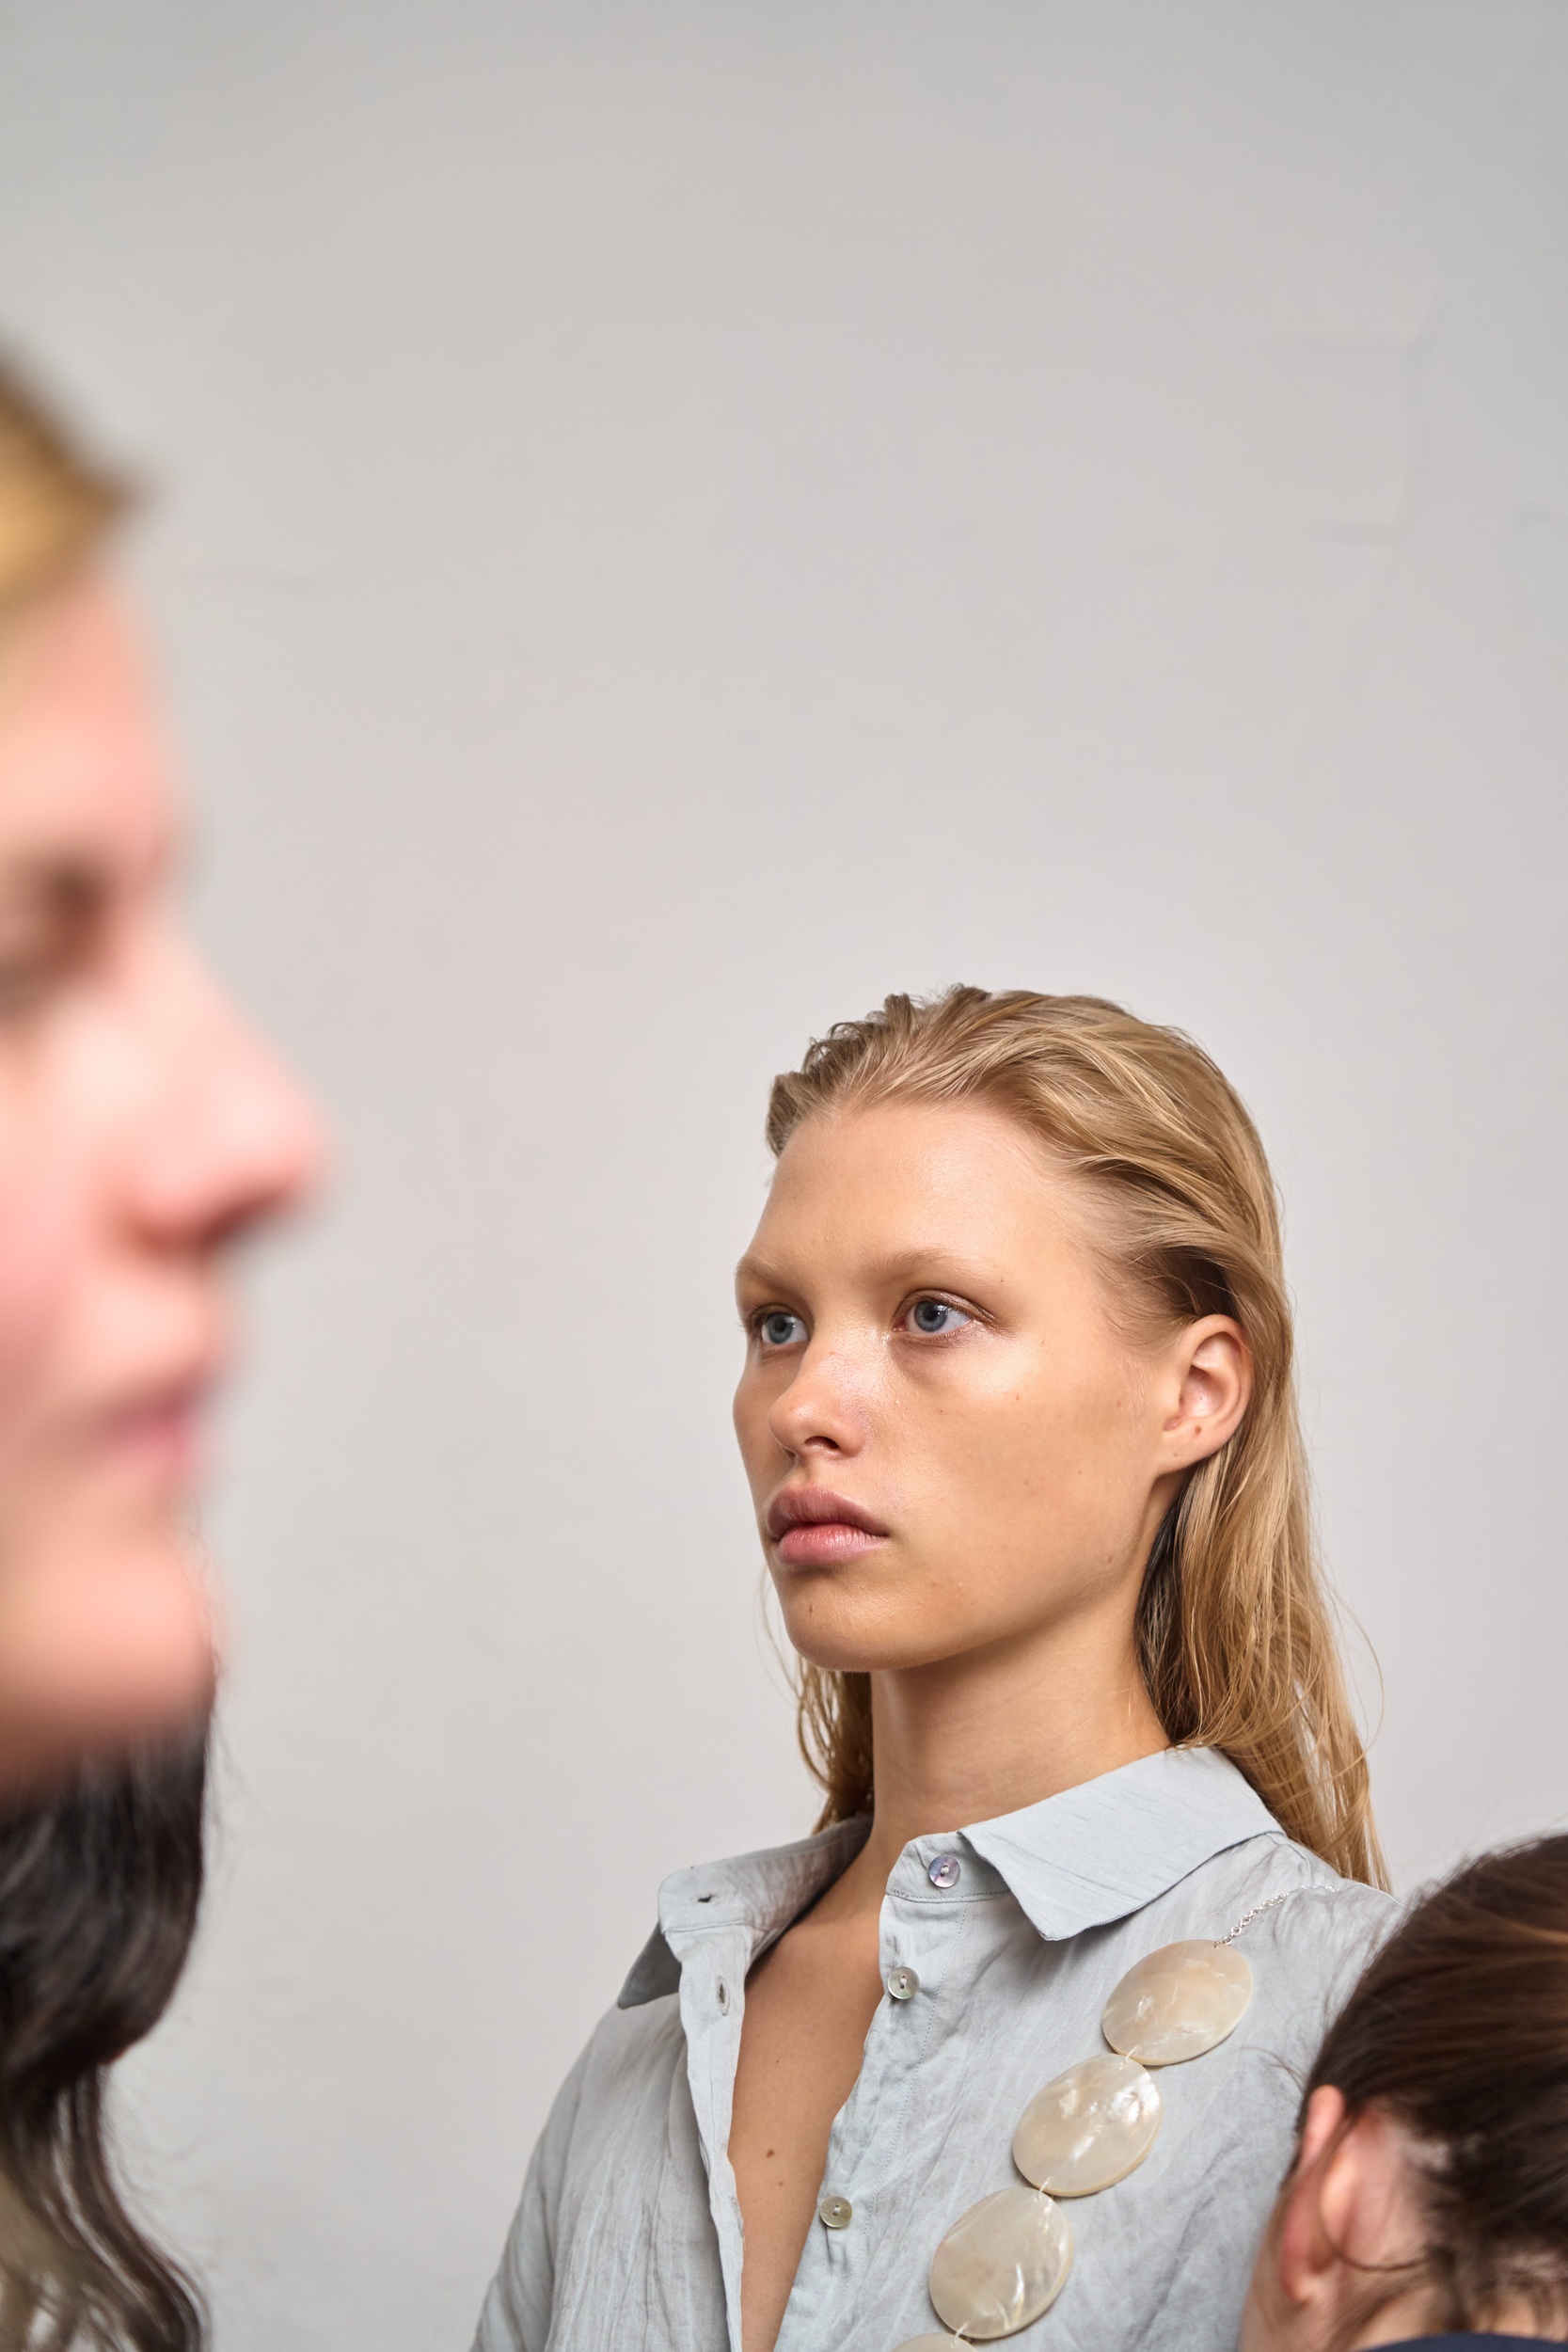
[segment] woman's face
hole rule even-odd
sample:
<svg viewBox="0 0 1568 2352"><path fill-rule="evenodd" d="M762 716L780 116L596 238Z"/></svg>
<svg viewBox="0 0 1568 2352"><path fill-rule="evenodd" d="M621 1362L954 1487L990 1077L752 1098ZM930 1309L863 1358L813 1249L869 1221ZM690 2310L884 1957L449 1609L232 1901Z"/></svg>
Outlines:
<svg viewBox="0 0 1568 2352"><path fill-rule="evenodd" d="M203 1713L213 1676L208 1609L193 1564L190 1523L203 1412L233 1343L223 1271L231 1243L306 1188L319 1154L313 1118L298 1091L218 992L183 936L168 899L180 843L176 797L138 644L115 592L90 576L50 596L0 630L0 1789Z"/></svg>
<svg viewBox="0 0 1568 2352"><path fill-rule="evenodd" d="M1024 1127L1002 1110L974 1102L958 1104L895 1104L809 1118L789 1139L736 1284L748 1351L734 1409L763 1539L791 1641L814 1663L847 1671L923 1665L1055 1628L1108 1628L1126 1642L1148 1551L1185 1469L1222 1443L1245 1410L1247 1362L1235 1325L1216 1316L1138 1348L1118 1330L1083 1188Z"/></svg>

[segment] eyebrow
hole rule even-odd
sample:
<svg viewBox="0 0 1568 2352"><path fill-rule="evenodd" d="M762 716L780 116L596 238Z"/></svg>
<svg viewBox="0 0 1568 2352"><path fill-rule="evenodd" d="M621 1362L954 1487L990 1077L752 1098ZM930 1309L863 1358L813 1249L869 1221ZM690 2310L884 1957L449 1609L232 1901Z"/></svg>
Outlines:
<svg viewBox="0 0 1568 2352"><path fill-rule="evenodd" d="M736 1263L734 1279L737 1286L744 1281L753 1282L764 1288L774 1287L784 1288L784 1278L765 1262L747 1253Z"/></svg>
<svg viewBox="0 0 1568 2352"><path fill-rule="evenodd" d="M920 1277L940 1280L944 1274L956 1278L955 1286L960 1287L978 1279L992 1283L1003 1283L1006 1278L997 1267L981 1259L958 1259L945 1245L936 1244L893 1252L869 1260L856 1270L860 1277L876 1282L894 1283ZM786 1289L793 1286L782 1271L748 1252L736 1266L736 1281Z"/></svg>

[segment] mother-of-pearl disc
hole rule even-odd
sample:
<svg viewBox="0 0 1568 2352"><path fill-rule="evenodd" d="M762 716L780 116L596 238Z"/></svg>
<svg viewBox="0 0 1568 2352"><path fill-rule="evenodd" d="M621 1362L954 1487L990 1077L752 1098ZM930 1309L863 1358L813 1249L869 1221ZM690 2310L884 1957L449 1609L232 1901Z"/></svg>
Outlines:
<svg viewBox="0 0 1568 2352"><path fill-rule="evenodd" d="M1160 2129L1162 2104L1157 2084L1140 2062L1124 2056L1098 2055L1079 2062L1046 2086L1031 2102L1021 2118L1013 2141L1013 2159L1025 2179L1055 2197L1084 2196L1107 2188L1129 2174L1145 2158Z"/></svg>
<svg viewBox="0 0 1568 2352"><path fill-rule="evenodd" d="M944 2325L976 2342L996 2340L1027 2327L1050 2307L1067 2279L1072 2257L1071 2233L1065 2215L1051 2199L1036 2190L1012 2185L987 2196L965 2213L942 2240L931 2262L928 2287L931 2302Z"/></svg>
<svg viewBox="0 0 1568 2352"><path fill-rule="evenodd" d="M1253 1977L1246 1960L1231 1947L1200 1940L1180 1942L1162 1947L1136 1963L1117 1984L1103 2010L1102 2031L1112 2049L1149 2066L1171 2064L1201 2056L1226 2039L1243 2016L1252 1997Z"/></svg>

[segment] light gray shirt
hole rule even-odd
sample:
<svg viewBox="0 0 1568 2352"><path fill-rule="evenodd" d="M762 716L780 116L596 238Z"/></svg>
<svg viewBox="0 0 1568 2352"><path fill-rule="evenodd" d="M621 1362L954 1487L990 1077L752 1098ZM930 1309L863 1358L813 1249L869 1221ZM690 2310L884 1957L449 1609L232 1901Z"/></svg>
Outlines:
<svg viewBox="0 0 1568 2352"><path fill-rule="evenodd" d="M1009 2152L1018 2117L1036 2091L1073 2062L1103 2049L1100 2015L1113 1985L1144 1954L1181 1938L1222 1938L1253 1908L1283 1894L1238 1939L1256 1977L1252 2005L1230 2039L1205 2057L1160 2072L1164 2125L1144 2165L1112 2189L1066 2204L1075 2242L1073 2269L1055 2306L1009 2343L1041 2352L1231 2352L1256 2243L1288 2161L1300 2085L1331 2015L1394 1913L1390 1898L1346 1881L1286 1837L1243 1776L1214 1750L1169 1750L1006 1817L906 1846L891 1875L880 1915L880 1967L914 1971L919 1990L879 2006L855 2089L834 2122L819 2199L847 2202L844 2227L814 2221L777 2341L777 2352L894 2352L908 2337L939 2328L926 2292L928 2263L945 2230L982 2195L1018 2181ZM853 1857L870 1826L856 1820L785 1848L677 1872L659 1890L658 1927L557 2098L480 2323L475 2352L740 2352L741 2217L727 2147L748 1969Z"/></svg>

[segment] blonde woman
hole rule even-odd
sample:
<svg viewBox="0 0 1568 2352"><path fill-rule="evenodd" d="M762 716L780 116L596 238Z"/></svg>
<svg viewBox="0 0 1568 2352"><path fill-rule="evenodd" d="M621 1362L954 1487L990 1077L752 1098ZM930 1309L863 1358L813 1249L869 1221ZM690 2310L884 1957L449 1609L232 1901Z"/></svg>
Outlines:
<svg viewBox="0 0 1568 2352"><path fill-rule="evenodd" d="M182 934L173 898L180 866L180 801L145 653L107 558L120 488L13 374L0 371L0 2352L194 2352L203 2334L196 2293L121 2201L105 2144L105 2071L162 2013L188 1953L201 1884L204 1733L214 1683L212 1628L189 1538L205 1410L233 1347L224 1267L235 1241L301 1195L318 1153L313 1118L293 1082L222 997Z"/></svg>
<svg viewBox="0 0 1568 2352"><path fill-rule="evenodd" d="M886 2352L958 2340L1231 2352L1256 2240L1291 2142L1295 2090L1341 1987L1387 1917L1362 1755L1313 1553L1274 1185L1257 1133L1230 1085L1191 1041L1097 999L959 990L840 1025L774 1086L767 1127L778 1169L736 1286L747 1347L735 1414L765 1554L800 1666L800 1735L827 1799L816 1836L787 1849L677 1872L661 1888L657 1929L556 2102L480 2325L480 2352Z"/></svg>

